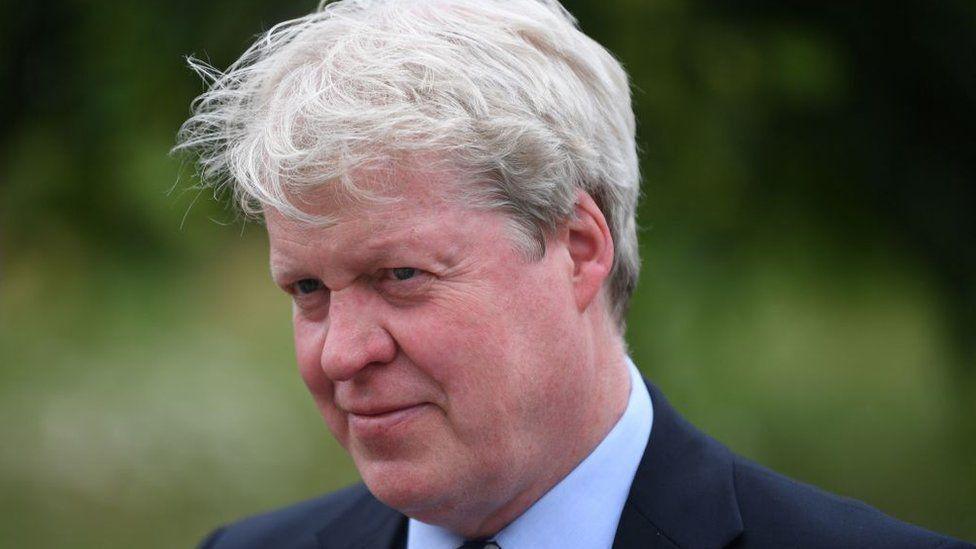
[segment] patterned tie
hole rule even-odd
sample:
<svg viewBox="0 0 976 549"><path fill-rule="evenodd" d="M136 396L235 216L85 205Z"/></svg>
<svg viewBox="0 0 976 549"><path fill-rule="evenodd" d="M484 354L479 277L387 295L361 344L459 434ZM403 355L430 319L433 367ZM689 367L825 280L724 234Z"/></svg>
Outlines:
<svg viewBox="0 0 976 549"><path fill-rule="evenodd" d="M487 541L481 540L477 540L473 541L467 541L461 546L457 549L501 549L500 545L496 542L492 540Z"/></svg>

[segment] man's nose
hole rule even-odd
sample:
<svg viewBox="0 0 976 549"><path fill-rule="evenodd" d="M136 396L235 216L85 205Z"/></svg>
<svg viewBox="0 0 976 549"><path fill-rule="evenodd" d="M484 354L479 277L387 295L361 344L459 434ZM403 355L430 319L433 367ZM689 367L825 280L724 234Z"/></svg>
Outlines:
<svg viewBox="0 0 976 549"><path fill-rule="evenodd" d="M382 309L382 304L375 302L379 298L360 288L349 287L333 293L330 297L328 320L328 325L321 356L321 367L328 378L334 382L348 380L355 377L362 369L372 364L384 364L390 362L395 358L397 350L396 342L380 322Z"/></svg>

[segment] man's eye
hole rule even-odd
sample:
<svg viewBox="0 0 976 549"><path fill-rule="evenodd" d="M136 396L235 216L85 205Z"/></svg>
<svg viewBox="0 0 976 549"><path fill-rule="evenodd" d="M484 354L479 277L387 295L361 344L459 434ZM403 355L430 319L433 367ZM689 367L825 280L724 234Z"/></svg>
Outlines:
<svg viewBox="0 0 976 549"><path fill-rule="evenodd" d="M319 290L323 287L322 282L316 279L303 279L293 284L294 286L295 292L301 295L311 294Z"/></svg>
<svg viewBox="0 0 976 549"><path fill-rule="evenodd" d="M414 277L417 273L417 269L413 268L406 267L404 268L395 268L391 270L392 274L395 279L400 281L407 280Z"/></svg>

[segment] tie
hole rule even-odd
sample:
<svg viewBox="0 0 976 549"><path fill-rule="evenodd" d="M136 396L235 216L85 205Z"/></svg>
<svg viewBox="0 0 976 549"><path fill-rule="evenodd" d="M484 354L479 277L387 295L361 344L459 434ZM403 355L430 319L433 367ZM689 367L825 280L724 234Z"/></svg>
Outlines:
<svg viewBox="0 0 976 549"><path fill-rule="evenodd" d="M501 549L500 545L496 542L492 540L487 541L479 540L473 541L467 541L461 546L457 549Z"/></svg>

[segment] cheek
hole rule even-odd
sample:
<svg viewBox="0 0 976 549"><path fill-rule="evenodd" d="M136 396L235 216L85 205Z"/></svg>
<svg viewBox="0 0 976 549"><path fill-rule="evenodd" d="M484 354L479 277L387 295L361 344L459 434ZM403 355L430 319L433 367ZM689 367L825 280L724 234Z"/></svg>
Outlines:
<svg viewBox="0 0 976 549"><path fill-rule="evenodd" d="M321 359L326 330L323 322L310 322L296 315L293 320L296 358L300 374L306 386L331 430L342 440L342 434L344 430L344 419L333 404L333 385L321 367Z"/></svg>
<svg viewBox="0 0 976 549"><path fill-rule="evenodd" d="M510 365L518 362L517 348L502 309L484 301L469 299L462 303L445 301L430 305L399 319L390 328L403 353L412 365L436 387L435 392L443 398L441 405L453 430L463 439L481 438L497 424L510 422L513 393Z"/></svg>
<svg viewBox="0 0 976 549"><path fill-rule="evenodd" d="M314 394L318 388L322 387L323 383L328 381L320 365L325 333L324 328L318 323L310 322L297 315L293 315L294 343L296 354L296 359L302 378Z"/></svg>

